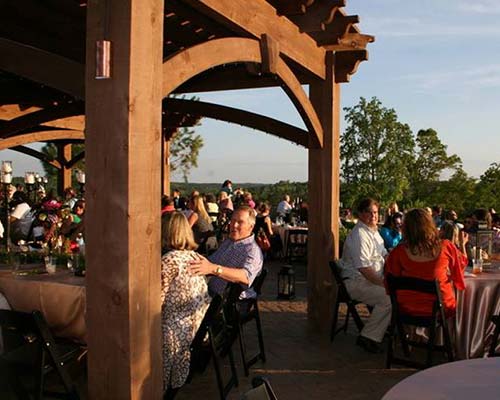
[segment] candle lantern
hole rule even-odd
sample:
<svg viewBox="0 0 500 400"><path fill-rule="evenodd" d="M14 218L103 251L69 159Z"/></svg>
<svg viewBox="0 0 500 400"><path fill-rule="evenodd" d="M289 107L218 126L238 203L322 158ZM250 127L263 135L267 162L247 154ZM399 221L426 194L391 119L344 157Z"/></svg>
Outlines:
<svg viewBox="0 0 500 400"><path fill-rule="evenodd" d="M495 231L491 229L486 229L486 224L482 225L480 223L480 227L476 234L475 248L476 250L473 256L477 260L482 259L483 265L487 267L491 265L491 258L493 254L493 243L494 239Z"/></svg>
<svg viewBox="0 0 500 400"><path fill-rule="evenodd" d="M289 300L295 298L295 284L296 282L295 273L292 266L283 266L278 273L278 292L277 299L284 299Z"/></svg>
<svg viewBox="0 0 500 400"><path fill-rule="evenodd" d="M5 220L5 225L4 223L5 231L5 248L8 253L10 249L10 221L9 198L9 188L12 181L12 161L2 161L0 175L0 180L3 185L4 193L4 206L5 214L4 212Z"/></svg>
<svg viewBox="0 0 500 400"><path fill-rule="evenodd" d="M76 170L76 179L80 187L80 197L82 197L84 196L85 188L84 190L85 180L85 172L81 170Z"/></svg>

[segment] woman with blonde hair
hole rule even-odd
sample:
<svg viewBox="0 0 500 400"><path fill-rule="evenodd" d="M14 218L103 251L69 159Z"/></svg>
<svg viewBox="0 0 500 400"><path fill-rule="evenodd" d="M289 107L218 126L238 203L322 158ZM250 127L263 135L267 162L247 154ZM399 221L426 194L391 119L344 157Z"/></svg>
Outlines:
<svg viewBox="0 0 500 400"><path fill-rule="evenodd" d="M446 314L450 316L454 314L456 308L456 304L454 287L459 290L465 290L463 271L466 266L466 262L454 244L446 239L441 239L431 216L425 209L413 209L406 214L403 224L403 243L398 246L389 254L385 268L385 275L412 277L427 280L438 280L442 295L442 299ZM413 315L428 316L432 314L434 296L427 294L408 291L400 293L398 297L402 311Z"/></svg>
<svg viewBox="0 0 500 400"><path fill-rule="evenodd" d="M191 225L194 235L195 242L199 245L199 252L204 253L213 250L217 247L217 243L211 219L206 210L202 196L193 196L190 201L189 207L193 212L188 219L190 225Z"/></svg>
<svg viewBox="0 0 500 400"><path fill-rule="evenodd" d="M191 275L188 271L189 262L198 257L196 252L197 246L194 240L192 231L185 216L179 212L174 212L168 222L166 243L169 250L162 258L161 267L162 336L163 340L163 372L164 388L167 392L167 398L185 383L189 373L190 357L190 345L199 327L210 302L210 298L204 277Z"/></svg>

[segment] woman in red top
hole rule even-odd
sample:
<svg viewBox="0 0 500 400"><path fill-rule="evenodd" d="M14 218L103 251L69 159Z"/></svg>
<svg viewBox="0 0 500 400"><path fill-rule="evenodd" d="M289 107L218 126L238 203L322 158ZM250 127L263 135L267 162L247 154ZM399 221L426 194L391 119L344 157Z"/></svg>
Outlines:
<svg viewBox="0 0 500 400"><path fill-rule="evenodd" d="M431 216L424 209L413 209L405 215L403 226L403 243L398 246L390 253L385 266L385 275L413 277L428 280L439 280L444 308L447 315L451 316L455 313L456 304L453 285L459 290L465 290L463 271L466 266L466 262L454 244L447 240L441 240ZM402 312L418 316L430 316L432 312L432 307L435 297L429 294L406 291L401 291L397 299Z"/></svg>

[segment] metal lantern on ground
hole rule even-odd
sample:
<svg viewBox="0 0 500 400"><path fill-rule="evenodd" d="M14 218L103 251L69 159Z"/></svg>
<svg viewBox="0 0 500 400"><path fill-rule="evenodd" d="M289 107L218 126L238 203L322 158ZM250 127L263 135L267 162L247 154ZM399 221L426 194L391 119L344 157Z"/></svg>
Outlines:
<svg viewBox="0 0 500 400"><path fill-rule="evenodd" d="M291 266L283 266L278 273L278 293L277 298L280 299L287 299L287 300L295 298L295 285L296 283L295 272Z"/></svg>

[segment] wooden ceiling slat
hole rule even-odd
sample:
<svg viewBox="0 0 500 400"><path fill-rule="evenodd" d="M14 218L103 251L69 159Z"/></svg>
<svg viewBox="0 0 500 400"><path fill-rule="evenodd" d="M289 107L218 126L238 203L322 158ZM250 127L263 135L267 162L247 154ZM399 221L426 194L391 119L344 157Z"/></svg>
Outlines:
<svg viewBox="0 0 500 400"><path fill-rule="evenodd" d="M3 55L0 58L0 69L52 87L78 98L83 98L85 89L84 82L85 69L84 65L48 52L28 46L9 40L0 38L0 53Z"/></svg>

